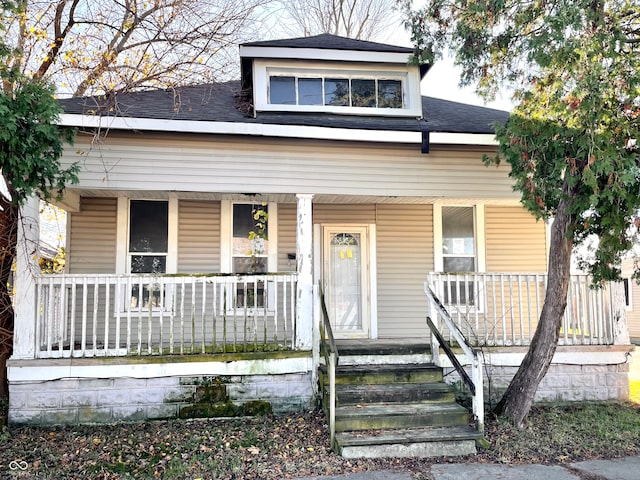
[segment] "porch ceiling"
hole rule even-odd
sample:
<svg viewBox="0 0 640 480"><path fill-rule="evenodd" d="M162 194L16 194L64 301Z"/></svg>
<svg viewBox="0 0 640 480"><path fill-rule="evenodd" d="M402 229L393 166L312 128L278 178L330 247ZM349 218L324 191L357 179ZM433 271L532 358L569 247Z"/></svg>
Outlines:
<svg viewBox="0 0 640 480"><path fill-rule="evenodd" d="M296 193L255 193L251 192L243 193L206 192L162 191L132 191L101 189L78 189L70 188L66 190L72 195L78 195L82 197L127 197L135 199L162 199L175 198L187 200L217 200L273 202L278 203L296 203ZM360 195L314 194L313 203L322 204L438 204L474 205L480 203L485 203L493 205L520 205L519 200L515 198L489 198L431 197L409 196ZM64 209L64 200L60 206Z"/></svg>

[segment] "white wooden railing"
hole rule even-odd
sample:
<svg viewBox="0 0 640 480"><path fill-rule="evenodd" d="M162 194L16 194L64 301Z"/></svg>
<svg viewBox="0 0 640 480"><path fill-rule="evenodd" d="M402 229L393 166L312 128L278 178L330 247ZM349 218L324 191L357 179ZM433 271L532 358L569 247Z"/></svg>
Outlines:
<svg viewBox="0 0 640 480"><path fill-rule="evenodd" d="M431 351L434 364L438 366L444 366L439 352L442 348L453 366L469 389L472 397L472 409L478 432L484 432L484 391L482 370L485 363L480 349L474 349L454 322L448 312L429 285L425 283L424 288L432 314L427 317L427 323L431 332ZM471 378L461 364L442 335L438 319L441 319L446 329L462 350L467 362L471 369Z"/></svg>
<svg viewBox="0 0 640 480"><path fill-rule="evenodd" d="M529 345L534 334L544 301L548 275L540 273L429 273L429 283L435 294L442 302L456 324L473 346L500 346ZM562 323L559 343L563 345L612 345L615 340L616 306L613 301L612 284L598 289L591 288L591 278L587 275L571 275L567 306Z"/></svg>
<svg viewBox="0 0 640 480"><path fill-rule="evenodd" d="M45 275L36 277L36 300L35 357L43 358L244 352L295 348L296 273L281 274L237 275Z"/></svg>

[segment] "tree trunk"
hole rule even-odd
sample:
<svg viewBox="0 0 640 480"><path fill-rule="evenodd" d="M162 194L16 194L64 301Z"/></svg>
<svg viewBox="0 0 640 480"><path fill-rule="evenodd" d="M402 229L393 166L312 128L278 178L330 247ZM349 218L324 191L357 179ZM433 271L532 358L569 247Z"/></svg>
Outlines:
<svg viewBox="0 0 640 480"><path fill-rule="evenodd" d="M8 285L11 271L14 264L16 250L18 218L18 206L13 203L8 203L0 195L0 204L3 209L0 213L0 326L0 397L6 397L8 393L6 362L12 353L13 347L14 315L12 303L12 293L13 285Z"/></svg>
<svg viewBox="0 0 640 480"><path fill-rule="evenodd" d="M557 346L562 319L566 308L570 274L571 256L573 243L568 233L575 220L575 215L570 213L571 199L571 189L565 184L564 192L566 196L559 204L551 230L549 257L548 278L545 300L537 328L528 351L521 365L502 398L495 408L493 413L505 416L518 426L522 426L530 410L537 388L549 368Z"/></svg>

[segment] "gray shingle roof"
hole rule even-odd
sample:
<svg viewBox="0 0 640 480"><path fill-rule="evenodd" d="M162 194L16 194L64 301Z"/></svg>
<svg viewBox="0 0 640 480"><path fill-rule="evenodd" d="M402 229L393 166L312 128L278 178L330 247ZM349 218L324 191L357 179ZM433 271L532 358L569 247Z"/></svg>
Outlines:
<svg viewBox="0 0 640 480"><path fill-rule="evenodd" d="M314 36L251 42L243 44L242 46L261 47L300 48L343 50L378 52L405 53L409 54L414 52L412 48L390 45L374 42L354 39L328 34L322 34Z"/></svg>
<svg viewBox="0 0 640 480"><path fill-rule="evenodd" d="M492 122L506 122L508 112L427 97L422 97L424 119L393 117L366 116L307 113L259 112L256 119L250 116L250 106L240 95L240 81L224 83L187 86L173 89L123 93L108 97L91 97L64 99L60 101L65 113L155 119L180 120L211 122L225 122L314 126L336 128L399 131L421 131L463 133L493 133Z"/></svg>

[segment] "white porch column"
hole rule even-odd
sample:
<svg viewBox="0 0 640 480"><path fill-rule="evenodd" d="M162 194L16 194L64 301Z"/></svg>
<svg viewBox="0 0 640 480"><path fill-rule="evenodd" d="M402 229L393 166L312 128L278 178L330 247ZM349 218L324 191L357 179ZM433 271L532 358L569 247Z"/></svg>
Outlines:
<svg viewBox="0 0 640 480"><path fill-rule="evenodd" d="M19 223L17 235L16 256L16 270L14 280L15 285L14 314L14 329L13 352L12 358L23 359L35 358L36 297L35 284L35 276L39 271L37 256L39 239L39 198L29 198L20 209Z"/></svg>
<svg viewBox="0 0 640 480"><path fill-rule="evenodd" d="M630 345L630 339L629 330L627 324L627 317L625 296L624 291L624 287L622 282L611 282L610 287L612 291L612 327L613 341L614 345Z"/></svg>
<svg viewBox="0 0 640 480"><path fill-rule="evenodd" d="M313 318L314 314L313 303L313 261L312 256L313 234L312 209L312 194L297 194L297 229L296 252L298 279L297 286L295 348L299 349L307 349L312 347L313 339Z"/></svg>

